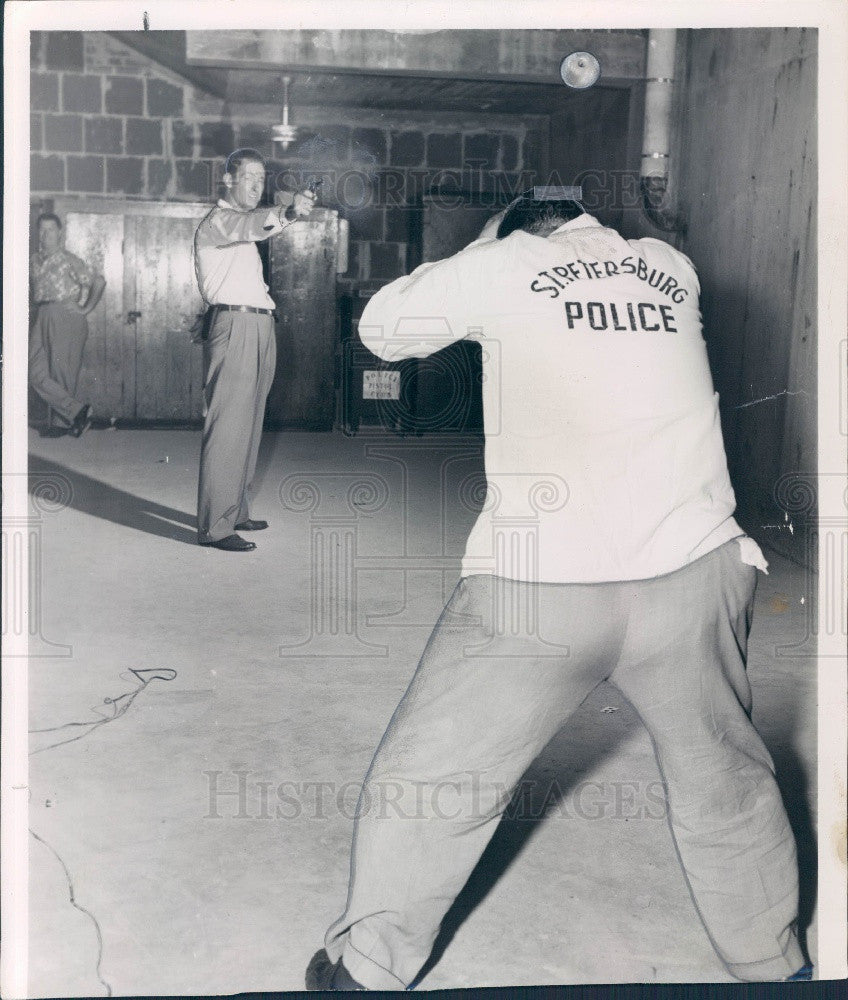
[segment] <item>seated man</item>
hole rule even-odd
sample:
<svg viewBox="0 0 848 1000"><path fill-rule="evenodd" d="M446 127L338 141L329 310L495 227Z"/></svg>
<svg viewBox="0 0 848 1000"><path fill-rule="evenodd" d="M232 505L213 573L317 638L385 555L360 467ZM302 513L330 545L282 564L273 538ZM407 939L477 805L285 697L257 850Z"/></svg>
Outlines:
<svg viewBox="0 0 848 1000"><path fill-rule="evenodd" d="M666 793L669 824L691 893L711 942L734 977L750 982L810 977L796 935L798 892L796 849L766 747L752 725L746 653L757 567L766 569L761 551L738 527L700 319L698 279L688 258L654 238L627 241L571 202L521 197L507 210L494 239L484 237L449 259L424 265L377 292L361 317L360 338L386 361L425 356L467 335L482 341L487 495L467 543L461 577L370 766L356 814L348 903L307 970L308 989L404 989L413 981L430 953L441 922L486 847L523 772L581 703L602 680L614 684L637 711L653 741Z"/></svg>

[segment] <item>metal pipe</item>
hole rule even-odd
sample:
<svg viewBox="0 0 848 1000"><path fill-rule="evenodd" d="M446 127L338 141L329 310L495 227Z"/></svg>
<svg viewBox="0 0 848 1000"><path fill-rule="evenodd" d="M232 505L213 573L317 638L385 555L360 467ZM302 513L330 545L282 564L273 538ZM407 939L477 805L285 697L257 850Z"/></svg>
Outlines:
<svg viewBox="0 0 848 1000"><path fill-rule="evenodd" d="M649 31L647 62L643 140L640 176L643 209L646 215L655 226L667 232L682 232L685 227L681 217L667 207L671 118L677 33L676 29L653 29Z"/></svg>
<svg viewBox="0 0 848 1000"><path fill-rule="evenodd" d="M338 218L338 244L336 264L336 274L343 274L347 272L349 265L349 223L347 219Z"/></svg>
<svg viewBox="0 0 848 1000"><path fill-rule="evenodd" d="M647 62L642 160L640 173L642 177L667 177L668 169L670 122L677 31L673 28L649 31Z"/></svg>

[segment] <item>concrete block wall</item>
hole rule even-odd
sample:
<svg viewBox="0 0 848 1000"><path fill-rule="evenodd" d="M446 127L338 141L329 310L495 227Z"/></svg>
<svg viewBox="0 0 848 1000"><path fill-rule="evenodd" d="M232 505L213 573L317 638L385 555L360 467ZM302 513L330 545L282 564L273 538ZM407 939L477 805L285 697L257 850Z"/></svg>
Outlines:
<svg viewBox="0 0 848 1000"><path fill-rule="evenodd" d="M524 125L500 122L490 129L483 129L478 122L434 120L426 118L361 114L347 124L332 119L330 109L324 109L320 121L299 113L307 138L291 147L289 155L282 159L269 141L269 123L257 121L239 127L238 144L255 146L267 157L271 182L285 188L301 187L313 176L322 177L321 202L348 219L350 228L350 264L342 284L379 284L405 273L413 262L410 253L419 219L415 209L424 195L437 188L449 200L463 193L486 199L494 211L520 190L534 182L542 169L532 144L542 147L542 140Z"/></svg>
<svg viewBox="0 0 848 1000"><path fill-rule="evenodd" d="M191 184L194 156L183 156L175 140L186 106L186 90L193 89L174 75L157 68L107 36L98 33L44 32L31 35L31 188L34 195L73 194L135 198L196 200L208 196L209 188Z"/></svg>
<svg viewBox="0 0 848 1000"><path fill-rule="evenodd" d="M104 33L41 32L31 35L31 187L33 198L43 208L53 195L127 199L213 201L219 194L225 156L236 147L257 147L269 160L269 187L293 189L317 173L325 179L320 200L350 220L349 270L340 278L343 289L382 283L409 269L412 214L409 206L434 187L451 192L487 193L494 206L540 177L547 168L548 130L547 117L385 112L364 108L293 108L293 116L303 136L284 153L271 143L271 126L280 120L280 106L268 104L231 105L207 93Z"/></svg>

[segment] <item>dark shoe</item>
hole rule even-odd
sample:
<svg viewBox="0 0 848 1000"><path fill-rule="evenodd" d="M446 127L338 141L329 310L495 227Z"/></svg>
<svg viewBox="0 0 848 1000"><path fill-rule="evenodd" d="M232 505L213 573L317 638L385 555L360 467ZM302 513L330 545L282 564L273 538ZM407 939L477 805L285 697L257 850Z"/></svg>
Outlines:
<svg viewBox="0 0 848 1000"><path fill-rule="evenodd" d="M809 964L804 965L804 966L791 976L787 977L785 981L789 982L800 981L810 981L812 978L813 965Z"/></svg>
<svg viewBox="0 0 848 1000"><path fill-rule="evenodd" d="M198 541L198 545L213 547L226 551L237 552L253 551L256 547L255 543L242 539L238 534L231 534L221 539L208 541Z"/></svg>
<svg viewBox="0 0 848 1000"><path fill-rule="evenodd" d="M367 989L356 981L347 970L340 959L334 964L330 962L329 957L324 948L315 953L310 961L305 974L305 987L307 991L363 991Z"/></svg>
<svg viewBox="0 0 848 1000"><path fill-rule="evenodd" d="M91 426L90 405L85 404L74 419L68 432L73 437L78 438Z"/></svg>
<svg viewBox="0 0 848 1000"><path fill-rule="evenodd" d="M39 431L39 436L43 438L54 439L67 435L70 431L66 428L58 427L46 427Z"/></svg>
<svg viewBox="0 0 848 1000"><path fill-rule="evenodd" d="M263 530L268 527L268 522L263 520L256 520L248 519L235 525L235 530L254 531Z"/></svg>

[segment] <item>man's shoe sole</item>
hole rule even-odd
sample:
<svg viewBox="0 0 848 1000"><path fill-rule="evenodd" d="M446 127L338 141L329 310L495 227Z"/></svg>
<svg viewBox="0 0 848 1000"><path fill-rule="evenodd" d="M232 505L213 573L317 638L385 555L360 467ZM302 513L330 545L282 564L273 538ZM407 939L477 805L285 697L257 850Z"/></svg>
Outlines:
<svg viewBox="0 0 848 1000"><path fill-rule="evenodd" d="M332 981L335 965L329 961L329 957L325 949L321 949L312 956L305 973L305 990L310 991L333 991Z"/></svg>
<svg viewBox="0 0 848 1000"><path fill-rule="evenodd" d="M67 433L76 438L81 437L84 432L90 428L92 423L91 412L91 406L85 405L73 422Z"/></svg>
<svg viewBox="0 0 848 1000"><path fill-rule="evenodd" d="M305 974L305 987L307 991L342 992L364 991L367 989L351 977L340 958L335 964L331 963L328 954L324 948L315 953L310 961Z"/></svg>
<svg viewBox="0 0 848 1000"><path fill-rule="evenodd" d="M787 977L784 981L788 982L807 981L812 981L813 966L809 964L804 965L804 966L791 976Z"/></svg>
<svg viewBox="0 0 848 1000"><path fill-rule="evenodd" d="M198 544L201 546L217 548L222 551L235 552L244 552L256 550L256 544L239 538L237 543L230 543L230 539L239 536L228 536L223 539L211 541L198 540Z"/></svg>

